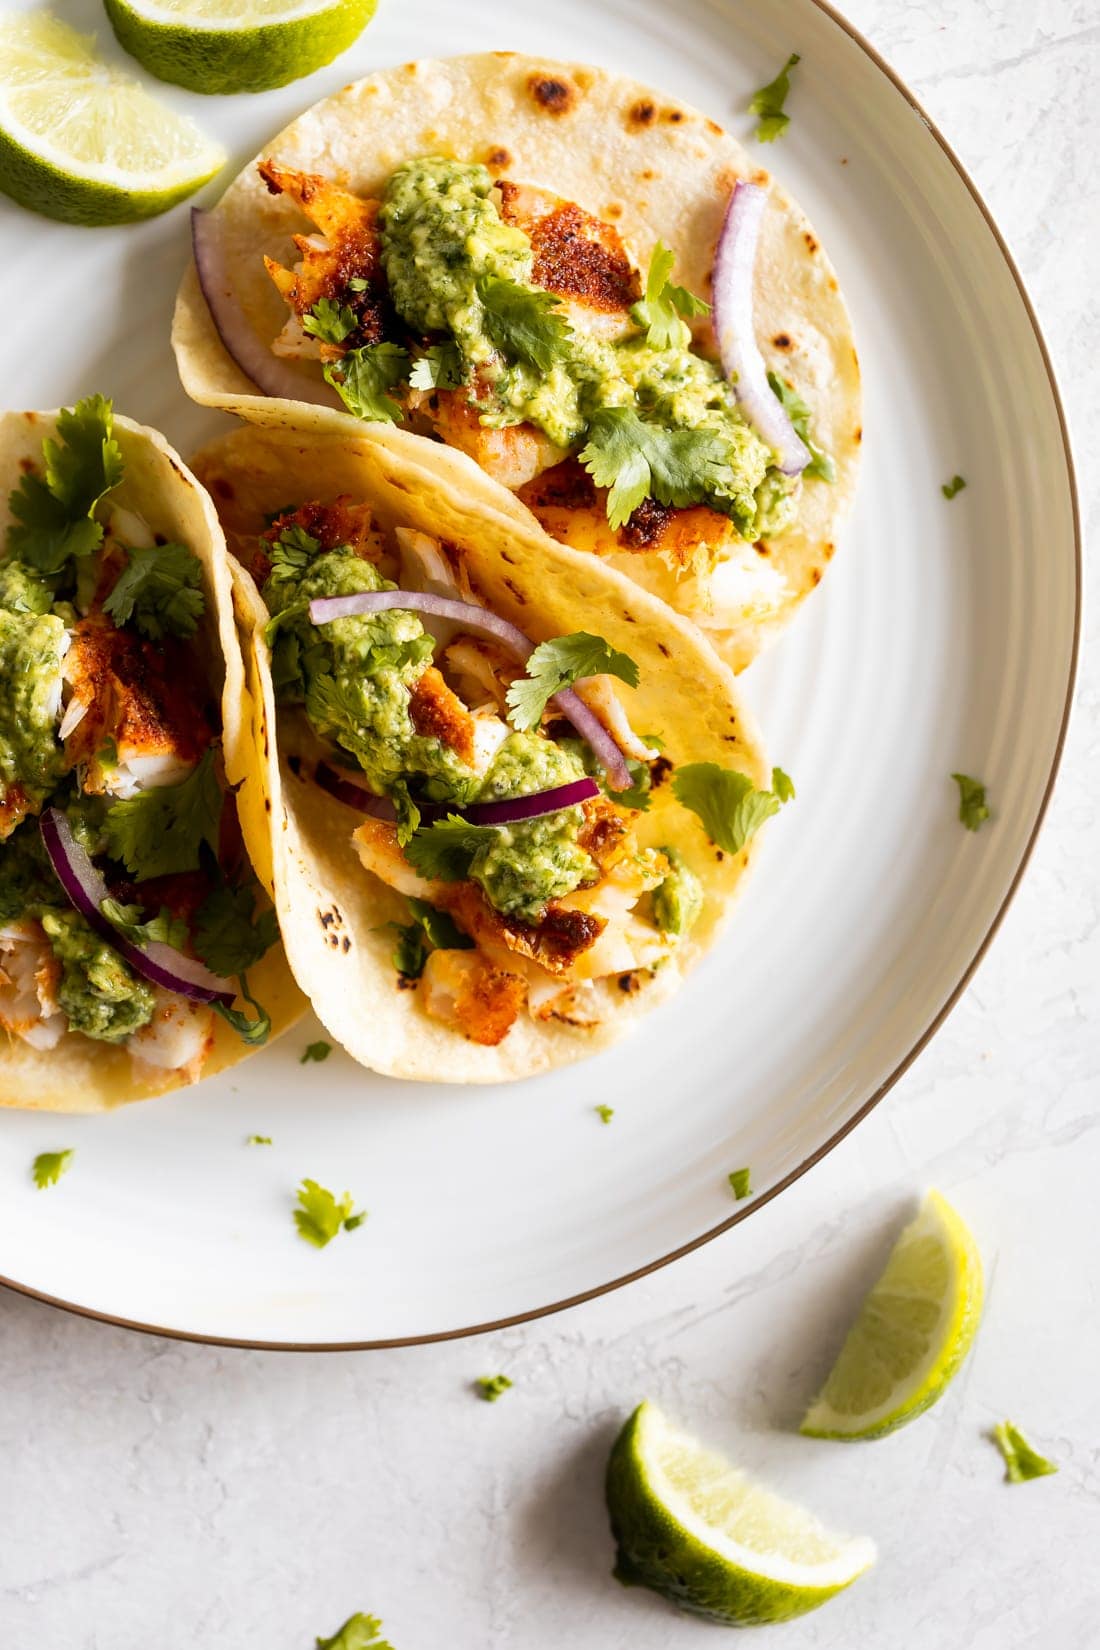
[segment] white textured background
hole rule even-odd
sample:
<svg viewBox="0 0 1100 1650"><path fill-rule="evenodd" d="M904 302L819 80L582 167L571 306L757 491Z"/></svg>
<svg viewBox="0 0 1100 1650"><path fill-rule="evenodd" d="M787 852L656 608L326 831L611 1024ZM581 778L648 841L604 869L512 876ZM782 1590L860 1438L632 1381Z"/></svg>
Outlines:
<svg viewBox="0 0 1100 1650"><path fill-rule="evenodd" d="M625 1410L646 1394L838 1523L876 1536L881 1562L851 1593L795 1626L759 1632L753 1642L841 1650L1090 1650L1100 1642L1100 1317L1095 1261L1100 1152L1100 676L1087 623L1078 707L1059 789L1029 876L978 979L932 1046L878 1111L805 1179L723 1239L639 1285L559 1317L482 1340L391 1353L305 1357L228 1352L148 1339L85 1322L10 1295L0 1295L0 1647L11 1650L305 1650L358 1607L380 1613L398 1650L675 1650L717 1642L715 1629L676 1616L652 1596L615 1587L600 1484L608 1444ZM852 0L847 12L911 84L961 154L1014 248L1040 312L1068 402L1088 531L1100 508L1100 314L1095 263L1100 229L1100 18L1092 0ZM931 1181L953 1198L975 1227L987 1261L990 1299L976 1352L949 1398L910 1430L872 1447L809 1446L790 1432L915 1191ZM1059 1477L1009 1489L983 1430L1008 1413L1062 1464ZM517 1386L493 1407L470 1394L472 1377L504 1369Z"/></svg>

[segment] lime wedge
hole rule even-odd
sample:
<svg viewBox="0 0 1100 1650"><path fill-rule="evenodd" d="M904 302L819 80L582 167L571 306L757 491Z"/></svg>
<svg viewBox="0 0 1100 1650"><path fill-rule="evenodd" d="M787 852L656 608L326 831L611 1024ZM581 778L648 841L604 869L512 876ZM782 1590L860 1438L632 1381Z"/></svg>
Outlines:
<svg viewBox="0 0 1100 1650"><path fill-rule="evenodd" d="M929 1191L915 1220L900 1234L883 1273L864 1302L821 1393L807 1413L800 1431L811 1436L836 1439L871 1439L885 1435L919 1415L941 1396L968 1352L980 1320L983 1290L981 1261L971 1232L940 1193Z"/></svg>
<svg viewBox="0 0 1100 1650"><path fill-rule="evenodd" d="M753 1482L746 1475L671 1426L653 1404L643 1402L623 1426L609 1459L606 1488L612 1528L619 1547L616 1574L624 1583L646 1585L683 1609L733 1627L785 1621L817 1607L854 1581L874 1562L875 1548L869 1540L832 1536L815 1517Z"/></svg>
<svg viewBox="0 0 1100 1650"><path fill-rule="evenodd" d="M163 107L136 83L95 58L92 39L47 14L38 12L0 19L0 188L25 207L68 223L90 225L129 222L159 214L198 188L225 163L224 151L206 139L191 121Z"/></svg>
<svg viewBox="0 0 1100 1650"><path fill-rule="evenodd" d="M155 76L205 94L265 90L286 84L325 65L352 44L372 17L378 0L105 0L107 13L121 45Z"/></svg>

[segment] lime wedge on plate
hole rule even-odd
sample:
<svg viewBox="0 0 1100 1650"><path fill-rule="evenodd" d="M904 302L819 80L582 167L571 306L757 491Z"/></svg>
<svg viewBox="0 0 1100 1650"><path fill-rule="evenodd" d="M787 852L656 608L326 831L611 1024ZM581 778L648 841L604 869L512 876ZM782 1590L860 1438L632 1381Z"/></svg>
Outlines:
<svg viewBox="0 0 1100 1650"><path fill-rule="evenodd" d="M119 41L152 75L202 93L256 92L280 86L322 67L351 45L372 17L378 0L105 0L106 10Z"/></svg>
<svg viewBox="0 0 1100 1650"><path fill-rule="evenodd" d="M614 1445L608 1465L606 1491L612 1527L619 1548L616 1574L624 1583L646 1585L682 1608L732 1627L789 1620L821 1605L860 1576L874 1562L875 1548L869 1540L834 1536L812 1515L753 1482L746 1475L671 1426L651 1403L643 1403L627 1421Z"/></svg>
<svg viewBox="0 0 1100 1650"><path fill-rule="evenodd" d="M950 1204L938 1192L929 1191L916 1218L899 1236L883 1273L864 1302L821 1393L807 1413L800 1431L811 1436L835 1439L872 1439L887 1434L920 1414L941 1396L968 1352L980 1320L983 1290L981 1262L972 1234Z"/></svg>
<svg viewBox="0 0 1100 1650"><path fill-rule="evenodd" d="M95 58L92 39L41 11L0 19L0 187L24 207L72 224L97 225L127 222L155 216L195 191L225 163L224 151L206 139L191 121L162 106L135 82Z"/></svg>

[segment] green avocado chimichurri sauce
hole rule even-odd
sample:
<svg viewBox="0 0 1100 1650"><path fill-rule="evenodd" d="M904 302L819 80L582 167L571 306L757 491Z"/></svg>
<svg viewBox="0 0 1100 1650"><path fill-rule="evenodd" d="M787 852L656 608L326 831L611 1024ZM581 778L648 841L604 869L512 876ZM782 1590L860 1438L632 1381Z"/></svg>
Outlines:
<svg viewBox="0 0 1100 1650"><path fill-rule="evenodd" d="M21 785L35 806L40 805L64 773L64 757L56 732L61 690L61 663L67 637L63 620L47 612L0 610L0 783L4 789L16 784Z"/></svg>
<svg viewBox="0 0 1100 1650"><path fill-rule="evenodd" d="M39 918L54 954L61 965L62 972L57 997L71 1029L92 1039L118 1044L152 1020L155 1001L154 989L139 977L112 946L98 936L80 914L72 910L45 910Z"/></svg>

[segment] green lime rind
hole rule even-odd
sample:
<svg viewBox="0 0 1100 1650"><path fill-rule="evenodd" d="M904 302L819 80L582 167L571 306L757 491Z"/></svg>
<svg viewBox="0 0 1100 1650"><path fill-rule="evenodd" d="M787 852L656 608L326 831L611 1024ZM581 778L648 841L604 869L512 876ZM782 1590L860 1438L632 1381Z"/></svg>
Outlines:
<svg viewBox="0 0 1100 1650"><path fill-rule="evenodd" d="M157 78L207 95L271 90L303 77L331 62L356 40L376 11L377 0L339 0L311 14L286 21L234 28L211 29L182 22L163 22L148 19L125 0L104 0L107 15L122 47Z"/></svg>
<svg viewBox="0 0 1100 1650"><path fill-rule="evenodd" d="M971 1232L951 1205L937 1192L929 1192L916 1219L900 1235L883 1272L863 1304L818 1398L814 1401L800 1427L802 1435L835 1441L871 1441L896 1431L929 1409L945 1393L972 1346L982 1316L983 1278L980 1255ZM921 1274L933 1287L920 1290Z"/></svg>
<svg viewBox="0 0 1100 1650"><path fill-rule="evenodd" d="M863 1560L841 1579L824 1585L784 1581L763 1573L763 1559L759 1570L736 1563L683 1524L656 1491L646 1456L646 1434L653 1423L654 1407L643 1402L624 1424L612 1449L606 1474L606 1499L618 1551L614 1572L621 1584L645 1586L685 1611L726 1626L744 1627L789 1621L821 1606L851 1584L873 1562L874 1550L869 1543L857 1543Z"/></svg>
<svg viewBox="0 0 1100 1650"><path fill-rule="evenodd" d="M0 189L19 204L36 213L68 224L88 227L117 225L145 220L163 213L205 184L225 164L222 157L200 174L183 180L164 190L131 190L67 172L33 152L0 128Z"/></svg>

